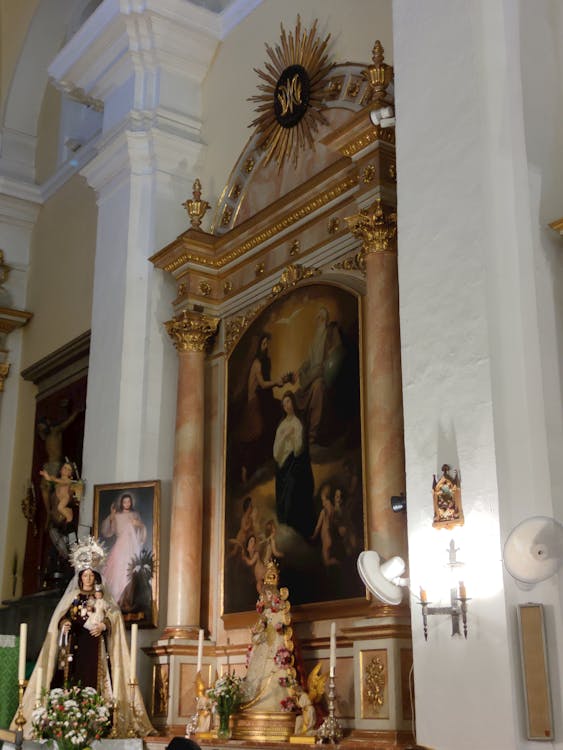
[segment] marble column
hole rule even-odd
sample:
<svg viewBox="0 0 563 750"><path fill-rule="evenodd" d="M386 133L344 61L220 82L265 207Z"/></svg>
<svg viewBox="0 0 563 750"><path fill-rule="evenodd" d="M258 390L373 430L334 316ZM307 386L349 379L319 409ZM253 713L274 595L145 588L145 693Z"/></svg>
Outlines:
<svg viewBox="0 0 563 750"><path fill-rule="evenodd" d="M170 638L196 638L200 625L203 488L204 379L205 349L217 330L219 320L200 313L184 311L166 324L168 332L178 351L179 363L171 521L169 563L167 625L163 636Z"/></svg>
<svg viewBox="0 0 563 750"><path fill-rule="evenodd" d="M386 558L397 554L407 560L406 514L391 511L390 498L405 491L405 473L398 285L396 241L396 214L377 199L373 205L346 220L351 232L362 240L362 253L365 263L367 283L364 311L365 388L366 484L369 526L369 546Z"/></svg>

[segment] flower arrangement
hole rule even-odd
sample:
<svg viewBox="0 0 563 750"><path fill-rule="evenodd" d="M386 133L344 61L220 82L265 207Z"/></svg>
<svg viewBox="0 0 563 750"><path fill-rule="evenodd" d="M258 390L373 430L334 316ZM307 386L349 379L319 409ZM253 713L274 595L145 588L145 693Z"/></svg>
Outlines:
<svg viewBox="0 0 563 750"><path fill-rule="evenodd" d="M99 693L93 688L70 687L65 689L56 688L46 693L44 705L37 707L32 714L33 735L35 739L48 739L50 744L57 743L59 750L80 750L87 747L91 742L107 735L111 729L111 710Z"/></svg>
<svg viewBox="0 0 563 750"><path fill-rule="evenodd" d="M291 666L292 662L292 656L290 651L286 647L282 646L283 647L278 648L274 657L274 661L277 666L281 668Z"/></svg>
<svg viewBox="0 0 563 750"><path fill-rule="evenodd" d="M207 695L214 703L217 712L219 716L220 723L218 732L219 736L225 737L229 735L229 717L239 706L242 700L242 679L233 673L227 673L218 679L212 688L207 690Z"/></svg>
<svg viewBox="0 0 563 750"><path fill-rule="evenodd" d="M298 710L297 704L292 696L288 696L280 701L280 705L282 712L293 712Z"/></svg>

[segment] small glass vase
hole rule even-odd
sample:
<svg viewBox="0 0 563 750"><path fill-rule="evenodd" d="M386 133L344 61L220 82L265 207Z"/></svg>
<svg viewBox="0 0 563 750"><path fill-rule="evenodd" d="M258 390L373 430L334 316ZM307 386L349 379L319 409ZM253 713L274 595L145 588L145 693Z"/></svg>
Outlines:
<svg viewBox="0 0 563 750"><path fill-rule="evenodd" d="M230 739L231 735L230 722L230 712L226 711L220 711L219 714L219 725L217 731L217 735L219 739Z"/></svg>

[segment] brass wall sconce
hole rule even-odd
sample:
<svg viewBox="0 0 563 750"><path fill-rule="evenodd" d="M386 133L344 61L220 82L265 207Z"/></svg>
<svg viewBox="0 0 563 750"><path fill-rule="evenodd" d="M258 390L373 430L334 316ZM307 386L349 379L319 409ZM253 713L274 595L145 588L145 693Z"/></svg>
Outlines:
<svg viewBox="0 0 563 750"><path fill-rule="evenodd" d="M452 623L452 636L461 634L460 625L460 620L463 627L463 633L466 640L468 633L468 600L466 587L463 581L459 581L459 587L453 586L450 590L450 606L431 606L428 601L426 592L421 586L420 593L420 603L422 612L424 635L425 640L428 640L428 617L432 615L450 615ZM457 560L457 549L452 538L449 547L449 559L448 566L453 575L455 569L464 565Z"/></svg>

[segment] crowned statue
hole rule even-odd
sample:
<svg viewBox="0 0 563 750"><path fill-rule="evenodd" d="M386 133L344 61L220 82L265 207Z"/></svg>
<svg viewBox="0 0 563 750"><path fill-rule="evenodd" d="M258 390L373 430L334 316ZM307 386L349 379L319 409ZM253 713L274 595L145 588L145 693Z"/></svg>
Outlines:
<svg viewBox="0 0 563 750"><path fill-rule="evenodd" d="M105 559L105 549L94 537L86 537L72 545L69 558L74 568L74 574L52 615L44 642L23 698L22 710L26 719L25 736L29 737L31 730L31 717L37 696L43 691L68 686L90 687L96 690L106 702L117 706L115 729L118 737L125 737L133 727L136 736L144 736L153 732L138 686L134 683L132 700L130 677L131 665L124 624L119 607L104 584L101 572Z"/></svg>
<svg viewBox="0 0 563 750"><path fill-rule="evenodd" d="M246 677L242 681L242 693L243 701L238 712L233 718L233 738L263 741L286 741L294 734L297 717L301 715L300 699L304 692L299 684L294 663L294 648L288 588L279 587L279 569L274 559L266 563L264 583L256 604L258 618L251 630L251 642L248 652L248 665ZM307 730L314 723L309 719Z"/></svg>

